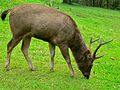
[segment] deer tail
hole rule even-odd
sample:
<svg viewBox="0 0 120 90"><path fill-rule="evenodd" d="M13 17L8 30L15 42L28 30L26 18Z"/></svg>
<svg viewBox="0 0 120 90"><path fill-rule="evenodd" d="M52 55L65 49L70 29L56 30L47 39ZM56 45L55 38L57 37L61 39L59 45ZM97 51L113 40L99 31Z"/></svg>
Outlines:
<svg viewBox="0 0 120 90"><path fill-rule="evenodd" d="M3 11L1 15L1 19L4 21L6 17L6 15L13 9L10 9Z"/></svg>

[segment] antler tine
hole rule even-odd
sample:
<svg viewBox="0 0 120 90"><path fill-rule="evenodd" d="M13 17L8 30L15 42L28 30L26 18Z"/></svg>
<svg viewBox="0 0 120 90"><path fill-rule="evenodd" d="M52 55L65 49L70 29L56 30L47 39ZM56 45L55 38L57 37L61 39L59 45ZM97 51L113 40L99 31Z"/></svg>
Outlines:
<svg viewBox="0 0 120 90"><path fill-rule="evenodd" d="M91 36L89 47L89 50L91 48L91 44L99 40L99 38L93 41Z"/></svg>
<svg viewBox="0 0 120 90"><path fill-rule="evenodd" d="M106 42L102 42L101 45L107 44L113 41L113 40L113 39Z"/></svg>
<svg viewBox="0 0 120 90"><path fill-rule="evenodd" d="M98 50L101 46L109 43L113 41L114 40L110 40L106 42L102 42L102 38L100 36L100 43L96 49L93 54L93 58L96 59L103 57L104 55L97 57L96 58L96 54Z"/></svg>
<svg viewBox="0 0 120 90"><path fill-rule="evenodd" d="M100 55L102 56L95 57L95 59L98 59L104 56L105 55Z"/></svg>
<svg viewBox="0 0 120 90"><path fill-rule="evenodd" d="M92 38L91 36L90 43L91 44L99 40L99 38L94 40L93 42Z"/></svg>
<svg viewBox="0 0 120 90"><path fill-rule="evenodd" d="M90 39L89 48L90 50L91 48L92 40L92 36Z"/></svg>

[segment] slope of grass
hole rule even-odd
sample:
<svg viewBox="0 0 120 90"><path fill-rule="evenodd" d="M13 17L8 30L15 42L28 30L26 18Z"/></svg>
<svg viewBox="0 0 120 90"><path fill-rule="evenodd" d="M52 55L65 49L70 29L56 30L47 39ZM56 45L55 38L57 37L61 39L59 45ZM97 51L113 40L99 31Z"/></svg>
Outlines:
<svg viewBox="0 0 120 90"><path fill-rule="evenodd" d="M71 53L71 56L72 64L74 68L75 72L75 78L71 78L69 75L69 71L65 61L62 56L58 48L56 49L55 64L55 71L50 73L49 68L49 63L50 61L48 44L47 43L37 39L33 38L31 44L29 51L31 57L34 65L36 69L37 70L33 72L29 71L29 69L26 61L22 54L20 49L21 47L21 43L13 50L11 58L11 70L8 72L6 72L4 67L6 55L6 46L12 35L10 31L8 20L8 16L5 21L0 20L0 74L0 90L19 90L17 89L26 90L35 90L33 89L40 90L120 90L120 65L119 67L120 61L120 42L119 44L120 38L120 12L106 9L97 8L80 6L76 5L70 5L62 4L58 7L60 8L59 10L68 14L75 20L87 45L89 44L89 41L90 37L97 38L101 36L103 37L103 41L107 41L111 39L114 39L114 41L107 45L103 47L99 50L98 55L106 54L105 55L104 57L100 59L95 61L92 69L91 76L89 80L84 79L81 73L78 69L75 62L73 57ZM11 8L16 5L20 4L29 3L34 3L45 4L48 2L41 0L15 0L17 1L11 0L14 2L10 2L10 0L6 0L8 1L1 1L0 6L0 12L1 12L8 8ZM98 43L100 42L93 44L92 48L93 52ZM115 59L113 60L109 59L111 58Z"/></svg>

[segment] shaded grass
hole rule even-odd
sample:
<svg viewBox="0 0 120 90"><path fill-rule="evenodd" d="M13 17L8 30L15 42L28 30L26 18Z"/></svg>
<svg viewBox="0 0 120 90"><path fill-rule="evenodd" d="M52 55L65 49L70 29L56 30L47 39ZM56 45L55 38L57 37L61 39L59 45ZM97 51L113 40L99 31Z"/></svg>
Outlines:
<svg viewBox="0 0 120 90"><path fill-rule="evenodd" d="M36 69L37 70L33 72L29 71L29 69L26 61L22 54L20 49L21 47L21 43L13 50L11 60L11 71L7 72L6 72L4 67L6 55L6 46L8 42L12 36L9 26L8 17L7 18L4 22L0 21L0 74L0 89L3 90L16 90L20 89L25 90L35 90L33 89L42 90L120 90L120 65L119 67L120 61L120 42L119 44L120 36L120 12L106 9L97 8L80 6L76 5L71 6L71 5L62 4L58 7L60 7L60 11L62 11L68 14L73 17L73 18L76 22L87 45L89 44L89 40L91 38L89 37L98 38L102 36L104 41L106 41L110 39L114 39L115 40L111 43L101 48L98 53L100 55L105 53L105 57L104 57L99 60L95 61L91 74L91 76L89 80L84 79L81 74L77 68L76 64L73 57L71 53L72 64L74 68L75 72L75 78L70 78L69 73L69 71L65 61L62 56L58 48L57 48L56 52L55 61L55 71L50 73L49 68L49 50L48 45L47 43L37 39L33 38L31 44L29 51L31 57L34 65ZM10 3L10 1L8 0L8 2L4 2L0 3L0 12L8 8L10 8L16 5L26 3L41 3L43 4L47 2L45 1L39 1L41 0L32 1L34 0L18 1ZM94 50L97 45L100 42L96 43L92 46L92 50ZM115 59L116 60L110 60L111 57Z"/></svg>

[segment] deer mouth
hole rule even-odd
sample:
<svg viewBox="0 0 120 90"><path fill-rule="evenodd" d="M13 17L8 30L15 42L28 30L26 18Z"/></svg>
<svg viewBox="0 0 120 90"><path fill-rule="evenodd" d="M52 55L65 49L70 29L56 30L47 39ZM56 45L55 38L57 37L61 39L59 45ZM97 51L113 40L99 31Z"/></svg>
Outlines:
<svg viewBox="0 0 120 90"><path fill-rule="evenodd" d="M85 73L83 74L86 79L89 79L90 75L89 73Z"/></svg>
<svg viewBox="0 0 120 90"><path fill-rule="evenodd" d="M86 79L89 79L89 75L84 75Z"/></svg>

